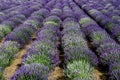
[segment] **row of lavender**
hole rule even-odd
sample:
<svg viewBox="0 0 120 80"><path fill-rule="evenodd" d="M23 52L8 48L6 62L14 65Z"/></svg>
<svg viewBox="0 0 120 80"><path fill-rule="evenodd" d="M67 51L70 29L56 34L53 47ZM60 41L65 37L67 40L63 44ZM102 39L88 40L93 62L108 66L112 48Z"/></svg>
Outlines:
<svg viewBox="0 0 120 80"><path fill-rule="evenodd" d="M65 62L66 66L64 67L65 73L68 78L68 80L95 80L95 77L93 75L94 67L97 66L98 62L96 55L88 48L87 41L86 42L85 37L80 28L80 26L78 22L77 21L77 17L79 16L75 16L75 14L73 10L71 8L70 4L68 0L63 0L64 4L63 8L63 12L67 13L65 14L63 20L63 25L62 23L63 28L62 35L63 33L62 40L62 45L64 50Z"/></svg>
<svg viewBox="0 0 120 80"><path fill-rule="evenodd" d="M43 27L38 31L36 40L35 40L31 46L27 51L26 55L24 55L22 62L23 65L18 69L11 79L12 80L48 80L49 73L50 73L55 66L56 65L58 65L59 61L59 56L57 48L58 45L57 45L59 38L59 32L60 34L59 30L61 22L60 18L58 17L62 14L60 12L59 14L59 9L61 5L59 1L52 0L51 2L50 0L50 5L47 7L49 8L51 12L50 13L48 12L44 13L47 18L45 19L43 23ZM52 8L53 5L53 10Z"/></svg>
<svg viewBox="0 0 120 80"><path fill-rule="evenodd" d="M105 30L101 28L98 24L87 15L83 12L84 11L79 8L80 5L82 9L84 9L89 14L89 11L91 14L90 15L94 17L93 18L101 23L103 22L104 24L104 20L106 23L106 19L103 19L106 17L102 17L105 15L102 15L102 16L97 13L93 11L92 13L91 11L93 10L90 10L95 8L87 7L87 4L86 7L82 7L82 4L79 3L78 0L75 0L77 4L78 2L79 6L76 5L73 1L71 4L71 5L74 11L78 10L76 11L81 14L77 17L79 17L79 22L81 26L82 31L86 34L85 35L91 43L91 44L95 51L97 56L98 56L99 61L99 65L100 64L104 66L108 66L109 69L108 70L109 80L119 80L120 78L119 74L120 75L119 69L120 69L119 65L120 63L119 64L120 56L120 45L113 40ZM118 28L119 30L119 27Z"/></svg>
<svg viewBox="0 0 120 80"><path fill-rule="evenodd" d="M0 35L5 35L1 38L5 37L5 39L3 43L0 47L0 76L1 80L3 78L2 75L4 70L6 66L10 65L12 61L16 55L20 50L22 47L23 49L25 45L31 40L32 36L36 31L37 30L42 26L42 22L45 17L45 15L46 13L47 15L46 10L42 9L42 7L38 7L39 8L30 8L25 11L25 13L23 10L23 14L17 14L9 19L4 21L3 22L1 26L2 27L1 29L1 33ZM28 18L28 19L25 18L29 17ZM43 3L46 4L48 3ZM6 25L8 26L3 26ZM7 35L6 37L4 36ZM39 6L39 4L37 5ZM31 13L31 17L30 15ZM26 16L28 17L25 17Z"/></svg>

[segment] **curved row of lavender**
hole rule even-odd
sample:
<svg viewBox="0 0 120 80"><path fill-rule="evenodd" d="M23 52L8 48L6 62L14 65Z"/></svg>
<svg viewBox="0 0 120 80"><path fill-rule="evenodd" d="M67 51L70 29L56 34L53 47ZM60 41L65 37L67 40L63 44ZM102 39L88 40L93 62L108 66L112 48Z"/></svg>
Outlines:
<svg viewBox="0 0 120 80"><path fill-rule="evenodd" d="M78 1L80 0L75 0L76 3L83 9L92 17L94 18L96 22L100 24L102 28L106 29L106 31L108 31L111 35L114 39L115 38L120 44L120 35L119 37L120 32L118 31L120 31L120 27L118 23L114 23L112 19L105 15L100 11L98 10L93 6L91 6L87 5L85 1L81 0L81 2Z"/></svg>
<svg viewBox="0 0 120 80"><path fill-rule="evenodd" d="M109 80L119 80L120 78L119 74L120 75L119 69L120 69L119 65L120 63L119 64L120 54L120 45L115 42L106 32L106 31L101 28L98 24L87 15L73 2L72 1L72 5L71 5L74 11L81 14L78 16L79 18L79 22L81 26L82 31L86 34L85 35L91 43L91 44L95 51L97 56L98 56L99 61L99 65L100 64L104 66L108 66L109 70L108 68L109 73L108 71L109 76Z"/></svg>
<svg viewBox="0 0 120 80"><path fill-rule="evenodd" d="M55 7L60 4L56 3L59 1L52 0L49 4L49 5L44 8L47 8L51 10L50 15L49 13L45 13L46 15L42 14L45 16L50 16L46 18L43 23L43 27L37 32L37 37L36 39L31 46L27 51L26 55L24 55L22 62L23 65L21 66L11 78L11 80L48 80L48 77L50 72L53 68L54 67L57 65L58 65L59 61L58 62L59 58L59 55L57 51L57 45L59 33L59 30L61 22L60 18L56 16L58 16L61 14L58 12L59 8L60 7ZM53 7L51 6L55 5L52 10L49 6ZM56 10L57 8L58 10Z"/></svg>
<svg viewBox="0 0 120 80"><path fill-rule="evenodd" d="M65 56L65 62L66 66L65 69L65 73L68 78L68 80L94 80L93 73L94 67L97 66L98 62L97 57L88 47L86 40L84 39L84 35L81 30L78 22L77 21L77 20L74 15L74 13L71 9L69 5L69 4L68 0L63 0L64 4L63 8L63 12L68 13L70 14L64 14L64 20L62 25L63 27L62 35L63 33L62 40L62 45L64 50Z"/></svg>
<svg viewBox="0 0 120 80"><path fill-rule="evenodd" d="M41 26L43 19L46 17L43 15L47 14L48 11L44 10L46 9L39 8L38 10L40 11L36 11L34 10L31 16L22 24L16 28L9 34L6 36L5 40L1 46L0 47L0 73L1 71L0 77L2 80L2 72L3 72L5 67L9 65L10 65L16 54L22 47L23 49L25 45L31 40L32 36L36 31L37 30L42 26L42 24ZM18 19L20 18L19 16ZM39 18L36 18L37 17Z"/></svg>

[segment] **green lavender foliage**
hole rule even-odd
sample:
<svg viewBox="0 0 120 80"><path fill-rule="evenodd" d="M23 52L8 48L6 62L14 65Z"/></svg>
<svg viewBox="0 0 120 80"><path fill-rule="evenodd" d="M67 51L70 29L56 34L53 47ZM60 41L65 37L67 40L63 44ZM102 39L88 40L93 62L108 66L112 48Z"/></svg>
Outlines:
<svg viewBox="0 0 120 80"><path fill-rule="evenodd" d="M66 71L65 71L69 79L70 80L78 80L76 79L82 80L86 80L86 79L90 80L94 80L92 76L94 75L92 75L93 73L93 69L89 63L87 61L83 60L75 61L74 59L74 61L67 64L67 68Z"/></svg>

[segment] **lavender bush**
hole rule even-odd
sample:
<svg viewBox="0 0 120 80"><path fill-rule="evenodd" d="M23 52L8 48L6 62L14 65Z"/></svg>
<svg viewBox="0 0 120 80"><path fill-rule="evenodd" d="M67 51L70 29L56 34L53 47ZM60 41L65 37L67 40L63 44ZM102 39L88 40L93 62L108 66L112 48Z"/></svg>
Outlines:
<svg viewBox="0 0 120 80"><path fill-rule="evenodd" d="M10 80L40 80L38 79L43 80L49 80L47 78L49 71L49 70L46 66L39 64L33 63L35 64L32 64L28 65L28 64L23 66L19 68L16 72L11 78Z"/></svg>

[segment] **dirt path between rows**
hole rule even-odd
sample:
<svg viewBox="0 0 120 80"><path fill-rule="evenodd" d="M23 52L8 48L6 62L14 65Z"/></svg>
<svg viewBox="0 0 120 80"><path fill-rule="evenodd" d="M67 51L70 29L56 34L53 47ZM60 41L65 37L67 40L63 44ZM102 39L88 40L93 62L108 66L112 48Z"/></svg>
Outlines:
<svg viewBox="0 0 120 80"><path fill-rule="evenodd" d="M54 71L52 72L51 73L49 77L48 76L48 80L65 80L65 77L63 69L59 67L55 67Z"/></svg>
<svg viewBox="0 0 120 80"><path fill-rule="evenodd" d="M96 69L94 69L93 76L95 79L96 80L102 80L101 77L103 74L99 71Z"/></svg>
<svg viewBox="0 0 120 80"><path fill-rule="evenodd" d="M0 40L0 46L1 46L5 39L4 37L1 42Z"/></svg>

